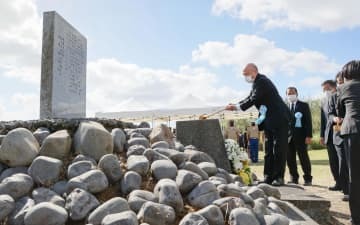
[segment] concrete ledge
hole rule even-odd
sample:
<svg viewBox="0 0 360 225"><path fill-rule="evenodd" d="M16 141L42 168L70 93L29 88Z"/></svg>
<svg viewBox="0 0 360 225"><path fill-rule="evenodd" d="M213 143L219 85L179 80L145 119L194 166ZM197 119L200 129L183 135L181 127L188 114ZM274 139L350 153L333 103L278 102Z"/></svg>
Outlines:
<svg viewBox="0 0 360 225"><path fill-rule="evenodd" d="M331 220L330 210L331 202L323 198L306 191L300 186L294 185L288 185L286 186L279 187L281 194L281 200L286 201L291 203L307 215L320 224L331 224L332 218Z"/></svg>
<svg viewBox="0 0 360 225"><path fill-rule="evenodd" d="M290 221L290 225L320 225L316 222L306 214L300 210L291 203L287 202L287 207L283 207L279 206L287 215L291 222Z"/></svg>

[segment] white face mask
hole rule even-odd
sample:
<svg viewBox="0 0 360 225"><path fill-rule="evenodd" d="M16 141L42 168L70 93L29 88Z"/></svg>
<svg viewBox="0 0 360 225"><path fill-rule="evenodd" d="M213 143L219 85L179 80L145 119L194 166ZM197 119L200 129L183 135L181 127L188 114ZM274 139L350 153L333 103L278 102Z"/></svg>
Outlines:
<svg viewBox="0 0 360 225"><path fill-rule="evenodd" d="M327 98L328 98L332 95L332 91L328 90L327 89L324 93L324 97Z"/></svg>
<svg viewBox="0 0 360 225"><path fill-rule="evenodd" d="M246 82L251 83L255 82L254 81L254 78L253 78L250 76L245 76L245 78Z"/></svg>
<svg viewBox="0 0 360 225"><path fill-rule="evenodd" d="M297 101L297 95L288 95L287 97L289 102L291 102L292 103Z"/></svg>

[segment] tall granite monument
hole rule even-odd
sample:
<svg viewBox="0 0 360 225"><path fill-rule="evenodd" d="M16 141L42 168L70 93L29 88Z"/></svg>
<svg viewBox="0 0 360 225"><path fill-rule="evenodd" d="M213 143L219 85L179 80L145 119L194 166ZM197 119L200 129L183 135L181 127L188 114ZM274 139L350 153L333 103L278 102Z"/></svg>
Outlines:
<svg viewBox="0 0 360 225"><path fill-rule="evenodd" d="M219 120L215 119L209 119L205 120L178 121L176 121L176 134L177 138L182 144L187 145L194 145L197 149L210 155L214 159L217 166L231 172L231 167L226 153L224 141L220 126Z"/></svg>
<svg viewBox="0 0 360 225"><path fill-rule="evenodd" d="M51 118L82 118L86 117L86 75L87 41L85 37L55 11L44 12L43 19L43 32L42 51L41 74L40 112L40 119Z"/></svg>

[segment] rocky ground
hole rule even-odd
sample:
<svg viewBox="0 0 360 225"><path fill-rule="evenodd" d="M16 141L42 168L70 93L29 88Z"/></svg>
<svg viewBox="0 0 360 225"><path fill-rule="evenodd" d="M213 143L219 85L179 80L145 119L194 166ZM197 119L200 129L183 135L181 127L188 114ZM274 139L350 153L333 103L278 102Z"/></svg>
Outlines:
<svg viewBox="0 0 360 225"><path fill-rule="evenodd" d="M91 121L82 121L74 132L60 130L53 132L46 128L40 128L33 132L25 128L16 128L1 137L0 160L0 223L12 225L35 225L44 224L58 225L67 224L138 225L172 225L176 224L187 225L196 224L207 225L238 224L255 225L286 225L294 222L285 214L289 206L286 202L280 201L280 193L277 189L265 184L250 187L243 185L241 178L215 166L214 161L211 157L192 146L184 146L174 142L165 125L152 130L145 125L140 128L122 130L116 127L109 132L99 123Z"/></svg>

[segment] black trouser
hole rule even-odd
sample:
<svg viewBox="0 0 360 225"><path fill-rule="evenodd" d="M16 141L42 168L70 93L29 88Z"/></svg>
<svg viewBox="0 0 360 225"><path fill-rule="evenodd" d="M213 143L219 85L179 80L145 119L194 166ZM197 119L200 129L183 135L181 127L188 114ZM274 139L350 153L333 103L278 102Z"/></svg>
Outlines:
<svg viewBox="0 0 360 225"><path fill-rule="evenodd" d="M341 187L341 185L339 179L339 170L340 172L339 165L339 160L337 152L332 140L333 139L329 139L327 145L327 149L329 160L330 169L335 181L335 186Z"/></svg>
<svg viewBox="0 0 360 225"><path fill-rule="evenodd" d="M265 129L265 136L266 140L265 147L264 172L264 174L269 181L280 178L284 178L285 169L286 161L286 156L288 149L288 129L289 129L287 124L279 124L279 127L272 129Z"/></svg>
<svg viewBox="0 0 360 225"><path fill-rule="evenodd" d="M349 135L345 135L344 138L345 153L346 159L349 169L349 180L350 184L349 197L349 202L352 219L354 224L360 225L360 134L353 134Z"/></svg>
<svg viewBox="0 0 360 225"><path fill-rule="evenodd" d="M339 165L339 174L338 183L343 191L344 194L347 195L349 194L349 171L346 159L344 144L343 143L339 145L334 145L335 148L337 153Z"/></svg>
<svg viewBox="0 0 360 225"><path fill-rule="evenodd" d="M298 181L299 177L299 174L297 170L296 153L298 155L302 169L304 173L303 177L305 182L310 182L312 181L311 170L311 164L310 159L308 154L307 145L305 144L305 140L304 138L303 143L298 143L292 138L289 144L289 150L287 156L287 163L291 177L292 181Z"/></svg>

